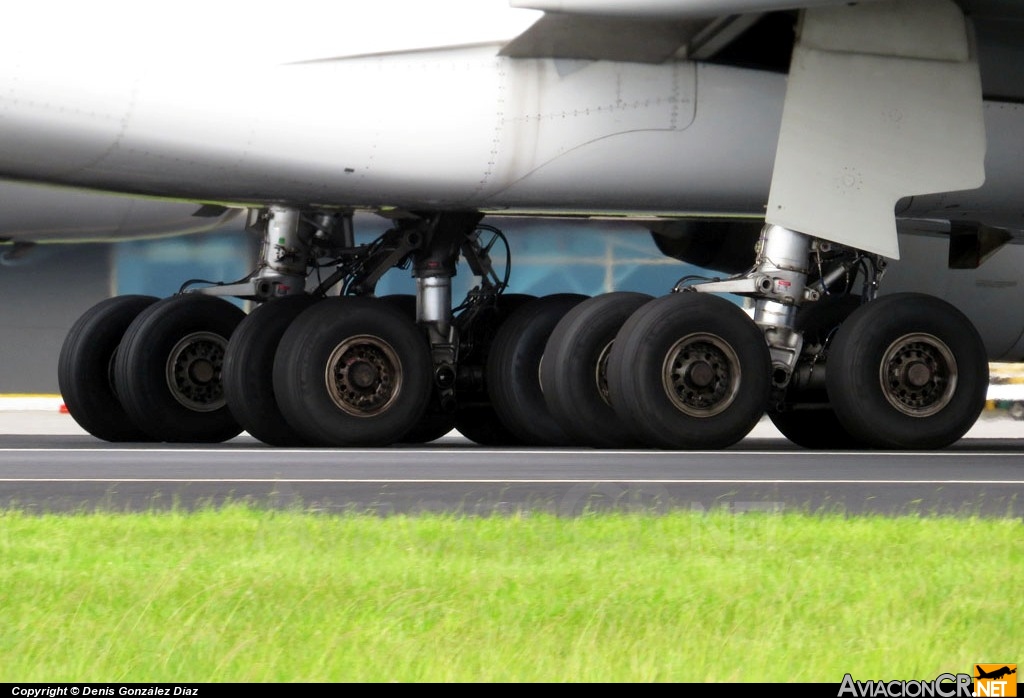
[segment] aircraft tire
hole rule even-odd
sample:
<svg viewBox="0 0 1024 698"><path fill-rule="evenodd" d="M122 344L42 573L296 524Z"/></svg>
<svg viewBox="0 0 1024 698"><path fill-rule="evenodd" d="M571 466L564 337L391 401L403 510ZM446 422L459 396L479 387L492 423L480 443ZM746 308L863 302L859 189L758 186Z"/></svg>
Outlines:
<svg viewBox="0 0 1024 698"><path fill-rule="evenodd" d="M304 311L286 331L275 357L273 377L274 391L282 412L291 425L312 444L328 446L386 445L398 442L422 417L427 407L432 387L432 367L428 346L418 328L401 310L377 298L343 297L327 299Z"/></svg>
<svg viewBox="0 0 1024 698"><path fill-rule="evenodd" d="M523 445L522 441L505 426L495 410L486 389L486 367L497 331L510 315L520 307L536 299L532 294L501 294L496 300L494 306L485 309L470 322L460 329L462 339L467 341L469 350L460 360L460 369L479 369L481 377L479 386L472 389L462 388L457 390L458 405L455 415L455 427L462 436L478 444L488 446L512 446Z"/></svg>
<svg viewBox="0 0 1024 698"><path fill-rule="evenodd" d="M273 381L274 358L283 335L296 317L321 299L311 295L301 294L270 300L251 311L239 324L229 341L223 364L223 387L229 410L244 430L257 439L267 444L277 446L301 446L307 443L287 421L281 411L274 394Z"/></svg>
<svg viewBox="0 0 1024 698"><path fill-rule="evenodd" d="M432 399L424 415L419 422L415 425L400 439L400 443L417 444L429 443L449 433L455 426L455 417L454 412L446 411L438 404L436 400ZM415 321L416 317L416 296L409 294L392 294L379 297L383 301L393 304L407 316Z"/></svg>
<svg viewBox="0 0 1024 698"><path fill-rule="evenodd" d="M580 303L567 312L552 332L544 350L541 371L541 381L545 402L552 416L574 443L601 448L617 448L639 445L636 438L614 411L608 397L606 374L607 358L616 334L629 317L642 306L653 299L650 295L632 292L615 292L596 296Z"/></svg>
<svg viewBox="0 0 1024 698"><path fill-rule="evenodd" d="M770 394L770 360L768 348L762 332L738 306L720 297L697 293L680 293L663 296L644 305L628 319L614 339L607 370L610 397L616 413L647 446L664 449L724 449L745 437L764 414Z"/></svg>
<svg viewBox="0 0 1024 698"><path fill-rule="evenodd" d="M58 364L58 382L61 395L69 414L85 431L98 438L111 442L151 441L150 437L131 420L121 403L115 386L112 366L124 333L138 315L159 299L153 296L135 295L124 295L103 300L85 312L70 329L61 348Z"/></svg>
<svg viewBox="0 0 1024 698"><path fill-rule="evenodd" d="M588 297L580 294L553 294L536 299L513 312L497 332L487 365L487 389L493 405L502 423L526 445L551 446L572 445L571 438L552 417L547 407L540 380L540 367L547 342L554 328L566 313Z"/></svg>
<svg viewBox="0 0 1024 698"><path fill-rule="evenodd" d="M432 442L446 435L455 428L455 414L432 411L428 411L421 420L402 436L398 443L413 444L424 444Z"/></svg>
<svg viewBox="0 0 1024 698"><path fill-rule="evenodd" d="M166 298L146 308L132 323L125 334L115 362L115 380L124 408L133 421L156 441L188 443L216 443L232 438L241 432L241 427L230 412L224 397L222 375L223 359L230 337L245 315L240 308L221 298L187 293Z"/></svg>
<svg viewBox="0 0 1024 698"><path fill-rule="evenodd" d="M786 406L769 408L768 415L776 428L789 440L795 444L808 449L851 449L863 446L863 442L849 433L841 423L830 404L825 390L809 391L797 391L791 386L786 395ZM827 296L818 301L804 305L798 311L793 328L803 333L804 346L822 345L826 358L836 329L861 305L861 297L853 295ZM787 409L789 404L818 403L815 409Z"/></svg>
<svg viewBox="0 0 1024 698"><path fill-rule="evenodd" d="M768 415L773 424L783 436L795 445L812 450L823 450L827 449L844 450L855 449L864 446L863 442L849 434L831 407L824 405L818 408L780 411L769 410Z"/></svg>
<svg viewBox="0 0 1024 698"><path fill-rule="evenodd" d="M962 437L973 425L984 409L989 381L987 355L982 339L968 318L945 300L919 293L900 293L878 298L855 311L836 333L830 355L827 382L829 398L841 423L854 436L870 447L896 449L934 449L948 446Z"/></svg>

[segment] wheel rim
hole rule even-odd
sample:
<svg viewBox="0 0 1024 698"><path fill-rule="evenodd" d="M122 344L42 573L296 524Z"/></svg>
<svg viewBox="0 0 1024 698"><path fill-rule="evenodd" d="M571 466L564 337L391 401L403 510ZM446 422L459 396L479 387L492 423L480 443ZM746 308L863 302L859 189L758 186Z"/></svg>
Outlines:
<svg viewBox="0 0 1024 698"><path fill-rule="evenodd" d="M662 373L665 392L679 410L688 415L703 418L715 416L726 410L734 401L739 391L741 372L738 356L728 343L716 335L705 333L695 333L686 336L676 342L666 355Z"/></svg>
<svg viewBox="0 0 1024 698"><path fill-rule="evenodd" d="M181 404L191 410L199 412L211 412L225 406L226 402L223 391L222 375L223 361L228 341L219 335L209 332L196 332L183 337L171 351L167 363L167 384L173 397Z"/></svg>
<svg viewBox="0 0 1024 698"><path fill-rule="evenodd" d="M373 417L386 411L394 404L401 390L402 384L401 362L392 346L378 336L360 335L349 338L337 346L329 357L325 372L325 381L329 395L336 406L348 414L358 417Z"/></svg>
<svg viewBox="0 0 1024 698"><path fill-rule="evenodd" d="M914 417L926 417L936 414L951 402L957 386L957 364L952 352L944 342L931 334L915 333L905 335L890 344L880 365L880 384L886 400L901 413Z"/></svg>

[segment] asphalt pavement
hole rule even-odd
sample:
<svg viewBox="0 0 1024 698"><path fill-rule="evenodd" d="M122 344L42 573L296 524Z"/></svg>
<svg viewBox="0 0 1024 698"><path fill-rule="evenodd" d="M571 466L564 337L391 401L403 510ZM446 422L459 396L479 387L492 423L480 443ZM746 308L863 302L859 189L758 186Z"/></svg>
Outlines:
<svg viewBox="0 0 1024 698"><path fill-rule="evenodd" d="M59 411L59 401L40 402L40 407L25 409L4 408L0 399L0 434L23 435L67 435L88 436L69 414ZM1004 410L986 410L972 429L965 435L964 439L1003 439L1024 438L1024 421L1011 419ZM756 426L746 439L785 439L766 417ZM458 432L452 432L438 441L446 443L467 442ZM251 438L243 434L242 439Z"/></svg>

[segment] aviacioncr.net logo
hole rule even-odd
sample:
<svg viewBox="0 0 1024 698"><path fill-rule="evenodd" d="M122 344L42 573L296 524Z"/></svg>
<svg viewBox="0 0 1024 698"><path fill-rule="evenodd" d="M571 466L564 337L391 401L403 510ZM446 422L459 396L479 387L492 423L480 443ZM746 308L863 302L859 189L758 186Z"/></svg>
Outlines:
<svg viewBox="0 0 1024 698"><path fill-rule="evenodd" d="M973 678L977 681L972 693L974 697L985 698L994 697L1005 698L1017 696L1017 664L982 664L974 664Z"/></svg>
<svg viewBox="0 0 1024 698"><path fill-rule="evenodd" d="M933 681L883 681L877 680L857 681L848 673L844 676L837 697L850 696L857 698L865 697L904 698L1015 698L1017 694L1017 665L1005 663L992 664L979 663L974 665L971 674L960 673L956 674L947 673L941 674Z"/></svg>
<svg viewBox="0 0 1024 698"><path fill-rule="evenodd" d="M941 673L934 681L907 680L881 680L855 681L848 672L843 678L837 697L850 696L856 698L972 698L972 676L968 674Z"/></svg>

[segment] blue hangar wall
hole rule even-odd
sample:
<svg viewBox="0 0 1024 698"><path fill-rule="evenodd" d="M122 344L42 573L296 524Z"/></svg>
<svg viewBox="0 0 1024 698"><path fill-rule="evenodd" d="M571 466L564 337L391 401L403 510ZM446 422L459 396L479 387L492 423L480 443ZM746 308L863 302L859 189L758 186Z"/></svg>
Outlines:
<svg viewBox="0 0 1024 698"><path fill-rule="evenodd" d="M615 223L557 219L507 219L484 219L502 230L510 242L512 267L508 292L538 295L567 292L593 295L618 290L640 291L656 296L667 294L682 275L703 273L700 269L661 255L646 229ZM254 235L235 231L169 239L121 243L115 246L116 289L119 294L136 293L165 296L176 292L187 279L235 280L249 273L258 254L259 239ZM411 269L396 268L383 275L376 292L382 295L416 292ZM370 217L356 220L357 243L369 243L388 228L387 220ZM453 300L456 305L477 282L465 261L461 259L453 283ZM499 277L504 273L505 252L500 241L492 249L492 260ZM325 268L324 277L332 272Z"/></svg>

